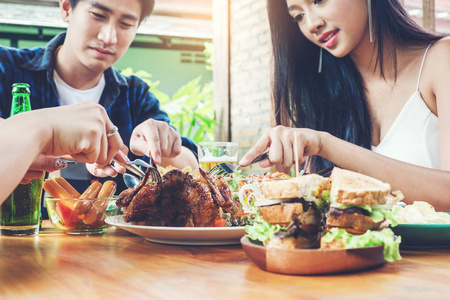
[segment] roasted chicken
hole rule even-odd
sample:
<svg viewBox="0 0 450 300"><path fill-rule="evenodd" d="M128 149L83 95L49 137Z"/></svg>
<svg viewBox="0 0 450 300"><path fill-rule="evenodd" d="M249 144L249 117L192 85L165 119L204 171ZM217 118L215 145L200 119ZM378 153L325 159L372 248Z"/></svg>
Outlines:
<svg viewBox="0 0 450 300"><path fill-rule="evenodd" d="M192 175L181 171L177 169L173 169L163 175L161 183L155 183L149 180L148 170L141 183L137 186L124 191L120 194L116 205L124 208L124 220L136 225L159 226L190 227L213 227L215 222L221 218L222 211L234 215L244 212L239 202L232 197L231 191L221 176L212 176L202 169Z"/></svg>

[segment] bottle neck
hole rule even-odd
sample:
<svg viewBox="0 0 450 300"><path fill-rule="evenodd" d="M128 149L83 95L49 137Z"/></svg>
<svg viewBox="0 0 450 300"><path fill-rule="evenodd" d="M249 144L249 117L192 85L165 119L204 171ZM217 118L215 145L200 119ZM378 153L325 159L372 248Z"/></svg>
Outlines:
<svg viewBox="0 0 450 300"><path fill-rule="evenodd" d="M20 94L16 95L13 95L12 105L11 110L11 116L15 115L22 112L31 111L30 99L29 94Z"/></svg>

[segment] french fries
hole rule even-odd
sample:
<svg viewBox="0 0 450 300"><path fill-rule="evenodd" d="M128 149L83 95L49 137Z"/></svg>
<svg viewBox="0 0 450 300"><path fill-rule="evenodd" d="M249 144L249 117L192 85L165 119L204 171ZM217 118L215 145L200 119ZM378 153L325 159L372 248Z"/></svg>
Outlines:
<svg viewBox="0 0 450 300"><path fill-rule="evenodd" d="M174 167L171 165L166 166L168 167L157 166L157 168L161 175L162 176L168 172L173 169L178 169ZM192 173L193 170L191 166L184 167L181 171L185 173Z"/></svg>

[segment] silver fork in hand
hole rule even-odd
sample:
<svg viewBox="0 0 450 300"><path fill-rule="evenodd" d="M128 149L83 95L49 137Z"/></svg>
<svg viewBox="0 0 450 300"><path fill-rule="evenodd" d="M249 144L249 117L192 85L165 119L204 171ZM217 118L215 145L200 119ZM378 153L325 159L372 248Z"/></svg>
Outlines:
<svg viewBox="0 0 450 300"><path fill-rule="evenodd" d="M161 175L158 170L156 165L153 162L151 156L149 159L150 164L141 159L136 159L132 161L127 162L126 164L128 165L141 166L146 168L149 169L150 174L149 174L151 181L157 183L161 183L162 181Z"/></svg>
<svg viewBox="0 0 450 300"><path fill-rule="evenodd" d="M157 183L161 183L162 181L161 175L156 166L156 164L154 164L151 157L149 159L150 164L148 165L148 169L150 173L150 177L153 182ZM144 161L137 159L134 161L137 165L139 162L140 161L145 163Z"/></svg>
<svg viewBox="0 0 450 300"><path fill-rule="evenodd" d="M121 165L128 170L141 177L145 177L145 173L136 166L141 166L146 168L149 169L149 175L152 181L156 183L161 183L162 181L161 176L157 168L152 162L151 157L150 160L150 164L149 164L144 161L140 159L137 159L133 161L130 161L126 163L119 162L116 158L113 158L113 161Z"/></svg>
<svg viewBox="0 0 450 300"><path fill-rule="evenodd" d="M238 168L243 166L238 164L226 163L221 163L210 170L209 173L213 175L220 175L225 176L229 174L234 173ZM262 154L256 157L248 166L255 163L259 162L268 158L269 153L267 151Z"/></svg>

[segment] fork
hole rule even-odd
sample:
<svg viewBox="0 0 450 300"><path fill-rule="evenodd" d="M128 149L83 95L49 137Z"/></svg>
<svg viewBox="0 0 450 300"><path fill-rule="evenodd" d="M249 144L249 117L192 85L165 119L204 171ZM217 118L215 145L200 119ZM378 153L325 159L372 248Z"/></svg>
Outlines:
<svg viewBox="0 0 450 300"><path fill-rule="evenodd" d="M151 181L157 183L161 183L162 181L161 175L160 174L156 166L153 162L151 158L150 156L149 161L151 163L148 163L141 159L137 159L128 162L125 164L135 166L140 166L144 167L148 169L150 174L149 174Z"/></svg>
<svg viewBox="0 0 450 300"><path fill-rule="evenodd" d="M127 162L126 164L133 165L141 166L146 168L150 168L152 166L143 160L141 159L135 159L135 160Z"/></svg>
<svg viewBox="0 0 450 300"><path fill-rule="evenodd" d="M148 164L144 161L139 159L134 160L133 162L128 162L138 165L142 165L140 164L148 165L148 167L147 167L150 173L150 177L153 182L157 183L161 183L162 181L161 175L156 166L156 164L154 164L150 156L149 160L150 164Z"/></svg>
<svg viewBox="0 0 450 300"><path fill-rule="evenodd" d="M310 174L315 174L320 175L324 177L328 177L330 176L332 171L334 168L333 164L332 166L324 169L322 169L316 172ZM311 173L308 173L304 172L305 176L306 175ZM302 171L304 171L303 169Z"/></svg>
<svg viewBox="0 0 450 300"><path fill-rule="evenodd" d="M225 176L229 174L234 173L241 165L237 164L227 163L221 163L210 170L209 173L213 175L220 175ZM259 162L268 158L269 153L267 151L262 154L256 157L248 166L255 163Z"/></svg>
<svg viewBox="0 0 450 300"><path fill-rule="evenodd" d="M126 169L139 176L143 178L145 175L145 173L139 168L135 165L121 162L119 161L114 157L112 160L114 162L120 165Z"/></svg>
<svg viewBox="0 0 450 300"><path fill-rule="evenodd" d="M160 174L150 157L150 164L149 164L143 160L139 159L134 160L126 163L119 162L116 158L113 158L113 161L116 162L128 170L141 177L145 177L145 173L139 168L136 166L141 166L146 168L148 169L150 174L149 175L152 181L156 183L161 183L162 179Z"/></svg>

